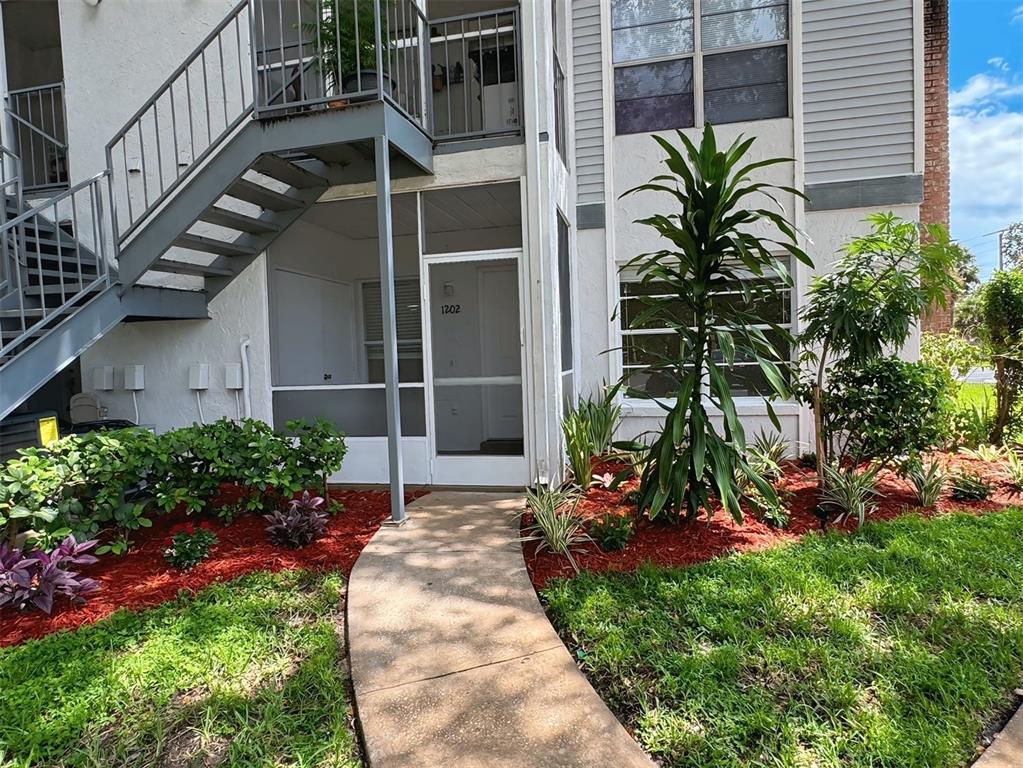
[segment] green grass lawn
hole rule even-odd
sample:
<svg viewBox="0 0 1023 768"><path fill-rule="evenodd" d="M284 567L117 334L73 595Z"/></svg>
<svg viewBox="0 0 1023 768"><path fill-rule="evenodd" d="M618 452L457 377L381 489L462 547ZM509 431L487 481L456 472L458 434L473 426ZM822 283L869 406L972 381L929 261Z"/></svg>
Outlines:
<svg viewBox="0 0 1023 768"><path fill-rule="evenodd" d="M591 575L555 583L544 592L553 617L577 651L590 678L647 749L670 766L819 766L864 767L959 766L971 760L984 728L1014 703L1012 692L1023 681L1023 509L977 517L961 514L926 520L913 516L865 526L857 535L810 536L803 542L759 553L732 556L680 571L651 567L630 575Z"/></svg>
<svg viewBox="0 0 1023 768"><path fill-rule="evenodd" d="M961 384L957 398L961 404L971 404L978 407L986 405L992 409L996 406L996 393L994 384L970 382Z"/></svg>
<svg viewBox="0 0 1023 768"><path fill-rule="evenodd" d="M94 625L0 651L0 767L71 766L117 767L282 766L353 768L360 765L350 724L349 686L340 625L343 578L292 572L275 575L256 573L141 613L122 612Z"/></svg>

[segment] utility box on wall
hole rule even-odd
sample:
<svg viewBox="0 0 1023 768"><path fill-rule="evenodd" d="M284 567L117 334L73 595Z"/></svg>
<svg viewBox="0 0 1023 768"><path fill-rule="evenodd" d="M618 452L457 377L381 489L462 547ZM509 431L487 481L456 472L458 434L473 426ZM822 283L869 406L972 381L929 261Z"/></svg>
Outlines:
<svg viewBox="0 0 1023 768"><path fill-rule="evenodd" d="M198 363L190 366L189 371L189 388L192 390L205 390L209 388L210 372L210 367L208 363Z"/></svg>
<svg viewBox="0 0 1023 768"><path fill-rule="evenodd" d="M124 367L124 389L127 391L140 391L145 389L144 376L144 365L129 365Z"/></svg>

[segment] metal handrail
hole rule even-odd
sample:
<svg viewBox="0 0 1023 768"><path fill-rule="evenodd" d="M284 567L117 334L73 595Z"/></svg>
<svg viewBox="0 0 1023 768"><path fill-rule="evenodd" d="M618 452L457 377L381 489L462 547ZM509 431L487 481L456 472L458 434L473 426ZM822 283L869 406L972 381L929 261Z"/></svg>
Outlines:
<svg viewBox="0 0 1023 768"><path fill-rule="evenodd" d="M38 190L66 186L68 182L65 102L63 82L11 90L5 96L5 113L11 119L16 149L22 159L23 187L28 190Z"/></svg>
<svg viewBox="0 0 1023 768"><path fill-rule="evenodd" d="M40 206L28 209L0 225L0 241L6 254L12 241L19 256L12 271L14 285L10 293L16 292L18 297L17 336L6 342L0 339L0 356L23 344L52 321L98 289L109 285L111 277L110 252L112 244L108 238L113 232L112 206L105 206L103 199L104 180L109 178L109 168L50 198ZM39 306L31 309L24 306L28 284L34 276L38 280ZM54 232L56 254L43 254L41 230L44 224ZM62 229L60 223L62 215L70 219L72 231L66 246L62 244ZM48 289L61 298L55 307L48 304ZM27 232L30 227L34 230L34 267L31 262L33 253ZM92 240L92 250L82 243L86 234ZM29 310L38 315L37 321L29 322ZM70 251L73 245L74 259L65 256L65 249ZM44 262L51 262L56 267L44 268Z"/></svg>
<svg viewBox="0 0 1023 768"><path fill-rule="evenodd" d="M250 68L243 63L242 27L251 28L251 0L241 0L203 39L109 141L105 148L111 196L128 215L127 225L122 229L115 210L115 242L119 253L120 244L194 172L253 111L252 85L246 83ZM129 179L136 172L141 173L142 199L140 210L135 210ZM141 168L129 167L129 139L136 144ZM115 173L114 151L119 145L124 178ZM177 104L183 99L187 118L179 127ZM232 73L226 57L236 60L238 70ZM173 173L164 167L165 156L169 152ZM197 122L194 108L197 98L202 104ZM169 131L160 129L161 115L166 125L169 119ZM212 78L209 71L211 59L216 69ZM147 135L151 145L148 154L146 147ZM197 83L193 91L193 73ZM233 45L234 51L224 52ZM229 73L232 81L228 90Z"/></svg>

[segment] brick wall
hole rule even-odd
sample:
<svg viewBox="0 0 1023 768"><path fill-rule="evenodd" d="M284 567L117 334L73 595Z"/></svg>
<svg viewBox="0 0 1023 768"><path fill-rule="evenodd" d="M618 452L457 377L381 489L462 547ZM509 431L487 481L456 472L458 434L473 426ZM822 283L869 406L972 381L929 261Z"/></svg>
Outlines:
<svg viewBox="0 0 1023 768"><path fill-rule="evenodd" d="M948 67L949 47L948 0L924 0L924 53L925 107L924 114L925 136L924 192L921 212L921 222L949 224L949 175L948 104ZM943 333L952 327L952 305L947 308L933 307L923 318L923 330Z"/></svg>

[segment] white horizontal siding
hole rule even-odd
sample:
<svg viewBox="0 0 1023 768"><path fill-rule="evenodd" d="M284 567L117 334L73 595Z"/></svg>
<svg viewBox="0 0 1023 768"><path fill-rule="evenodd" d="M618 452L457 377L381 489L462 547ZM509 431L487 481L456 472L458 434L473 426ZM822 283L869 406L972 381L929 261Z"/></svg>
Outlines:
<svg viewBox="0 0 1023 768"><path fill-rule="evenodd" d="M803 83L806 183L817 183L913 173L914 163L913 0L803 0Z"/></svg>
<svg viewBox="0 0 1023 768"><path fill-rule="evenodd" d="M577 201L581 203L604 202L604 146L603 85L600 0L574 0L572 7L572 30L575 127L575 171L577 187Z"/></svg>

